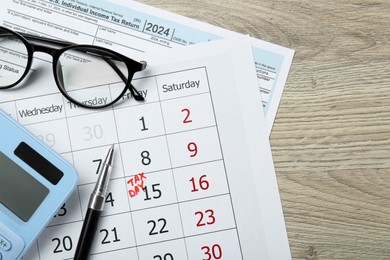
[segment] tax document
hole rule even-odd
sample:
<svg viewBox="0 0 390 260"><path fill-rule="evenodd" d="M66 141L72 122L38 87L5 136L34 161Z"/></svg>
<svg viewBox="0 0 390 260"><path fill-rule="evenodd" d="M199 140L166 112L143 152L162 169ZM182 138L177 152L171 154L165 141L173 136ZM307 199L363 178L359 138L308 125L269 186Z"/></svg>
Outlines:
<svg viewBox="0 0 390 260"><path fill-rule="evenodd" d="M137 101L127 92L115 106L99 110L81 108L66 100L55 85L50 59L47 55L37 53L29 77L17 87L0 91L0 107L73 164L80 174L80 182L76 192L62 207L24 258L30 260L72 259L88 205L89 196L96 182L98 169L109 147L114 143L116 148L111 179L103 213L93 242L90 259L167 259L194 260L205 259L244 260L273 259L291 259L265 121L262 108L252 50L249 38L244 37L238 41L227 40L181 48L180 55L167 59L174 51L153 53L153 59L144 52L144 60L150 61L146 70L136 73L132 82L145 98L144 102ZM109 89L114 82L101 87ZM103 71L101 77L108 78Z"/></svg>
<svg viewBox="0 0 390 260"><path fill-rule="evenodd" d="M132 57L144 57L143 53L151 51L190 45L225 38L236 38L241 36L240 34L139 3L135 1L115 0L108 1L80 0L4 0L2 4L0 19L3 25L12 28L49 37L54 37L78 43L94 44L116 50ZM294 54L293 50L257 39L251 38L254 60L253 65L256 69L258 81L267 127L268 136L270 134Z"/></svg>

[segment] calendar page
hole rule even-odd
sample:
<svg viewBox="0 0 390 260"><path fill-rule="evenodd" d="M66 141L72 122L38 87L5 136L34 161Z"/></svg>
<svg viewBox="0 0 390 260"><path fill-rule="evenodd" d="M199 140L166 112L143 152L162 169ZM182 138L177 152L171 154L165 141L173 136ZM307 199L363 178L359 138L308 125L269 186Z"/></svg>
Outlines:
<svg viewBox="0 0 390 260"><path fill-rule="evenodd" d="M145 98L144 102L135 101L127 92L116 106L101 110L82 109L67 101L55 86L50 64L45 57L35 59L31 74L18 88L0 91L0 107L6 111L74 165L80 174L80 181L77 191L61 208L24 259L34 260L59 259L72 259L87 208L89 197L97 179L97 171L111 144L115 144L115 159L104 210L93 243L90 259L189 260L208 259L289 259L289 252L264 119L259 100L257 82L249 40L243 39L241 43L221 42L217 44L194 46L175 55L171 51L165 55L156 53L144 58L149 62L147 70L136 74L133 83ZM275 243L280 243L278 249L272 249Z"/></svg>

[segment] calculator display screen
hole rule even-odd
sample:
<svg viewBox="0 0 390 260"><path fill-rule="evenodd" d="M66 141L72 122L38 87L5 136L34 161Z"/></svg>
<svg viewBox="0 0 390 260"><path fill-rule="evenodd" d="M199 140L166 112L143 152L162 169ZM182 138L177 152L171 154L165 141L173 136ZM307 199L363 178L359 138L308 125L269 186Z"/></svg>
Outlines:
<svg viewBox="0 0 390 260"><path fill-rule="evenodd" d="M39 206L48 194L49 192L48 188L46 187L4 154L0 151L0 203L2 204L25 222L29 220Z"/></svg>

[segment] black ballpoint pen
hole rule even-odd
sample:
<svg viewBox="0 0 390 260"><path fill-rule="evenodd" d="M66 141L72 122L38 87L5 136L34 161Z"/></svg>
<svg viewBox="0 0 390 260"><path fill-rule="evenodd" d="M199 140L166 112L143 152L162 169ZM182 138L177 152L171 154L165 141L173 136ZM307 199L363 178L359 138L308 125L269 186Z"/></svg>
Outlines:
<svg viewBox="0 0 390 260"><path fill-rule="evenodd" d="M86 260L89 254L90 249L94 236L99 219L104 206L108 185L111 173L113 159L114 145L112 145L109 150L107 155L103 163L100 168L99 176L95 187L91 195L89 203L87 212L84 220L77 247L74 256L74 260Z"/></svg>

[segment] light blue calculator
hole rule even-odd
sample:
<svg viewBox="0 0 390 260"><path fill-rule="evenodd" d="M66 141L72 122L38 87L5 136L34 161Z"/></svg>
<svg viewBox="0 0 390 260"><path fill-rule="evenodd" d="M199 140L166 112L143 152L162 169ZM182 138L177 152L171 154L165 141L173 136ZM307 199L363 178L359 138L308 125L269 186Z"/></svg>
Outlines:
<svg viewBox="0 0 390 260"><path fill-rule="evenodd" d="M0 109L0 260L14 260L22 257L74 190L78 181L78 175L73 166L63 159L59 155L20 125L7 114Z"/></svg>

